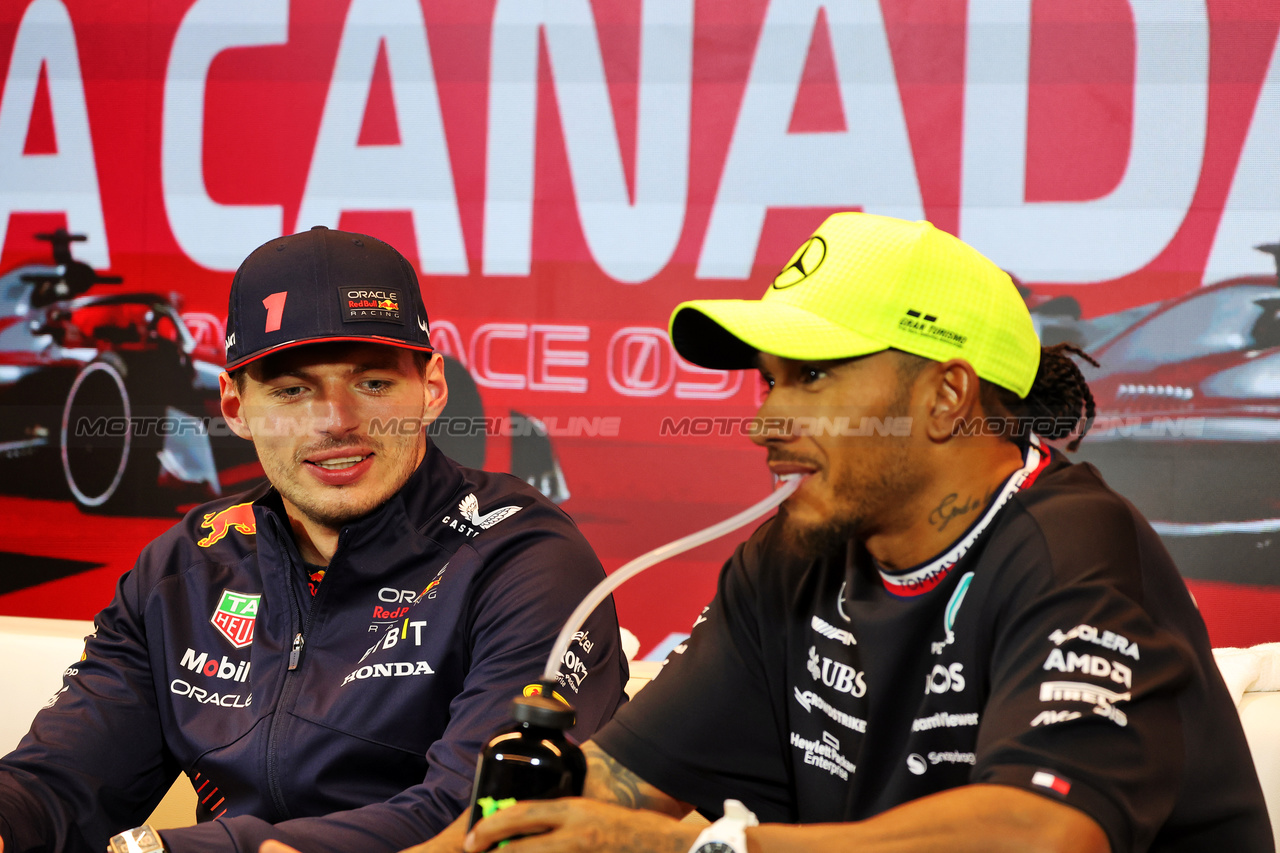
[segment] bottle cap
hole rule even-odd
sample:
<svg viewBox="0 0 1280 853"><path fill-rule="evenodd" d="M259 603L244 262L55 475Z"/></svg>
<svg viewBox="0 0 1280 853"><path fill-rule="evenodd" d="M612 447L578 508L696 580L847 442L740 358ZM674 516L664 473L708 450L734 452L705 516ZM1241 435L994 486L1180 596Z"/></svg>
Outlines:
<svg viewBox="0 0 1280 853"><path fill-rule="evenodd" d="M511 703L511 716L515 721L547 728L566 730L572 727L576 721L576 713L572 706L552 697L543 695L519 696Z"/></svg>

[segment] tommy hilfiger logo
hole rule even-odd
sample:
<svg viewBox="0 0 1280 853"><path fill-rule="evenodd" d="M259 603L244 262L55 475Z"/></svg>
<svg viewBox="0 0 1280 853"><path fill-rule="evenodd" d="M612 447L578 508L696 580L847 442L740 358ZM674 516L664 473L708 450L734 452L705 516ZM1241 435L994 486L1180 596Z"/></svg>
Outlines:
<svg viewBox="0 0 1280 853"><path fill-rule="evenodd" d="M401 290L389 288L368 289L364 288L339 288L339 298L344 322L359 321L402 321L400 306L401 300Z"/></svg>
<svg viewBox="0 0 1280 853"><path fill-rule="evenodd" d="M899 321L899 328L904 331L929 337L957 347L964 347L968 337L937 325L938 316L908 309Z"/></svg>

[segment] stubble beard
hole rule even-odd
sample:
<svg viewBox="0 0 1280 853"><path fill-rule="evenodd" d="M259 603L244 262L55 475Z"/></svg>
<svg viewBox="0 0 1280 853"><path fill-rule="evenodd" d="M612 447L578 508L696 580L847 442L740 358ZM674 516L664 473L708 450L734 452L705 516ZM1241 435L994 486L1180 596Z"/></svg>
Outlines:
<svg viewBox="0 0 1280 853"><path fill-rule="evenodd" d="M832 478L833 501L837 508L830 517L814 524L800 525L791 518L785 503L780 507L779 516L786 546L794 554L804 559L816 559L823 556L842 552L852 539L863 540L874 531L879 519L884 517L914 493L919 484L910 463L909 438L900 436L877 436L871 440L889 443L884 459L873 476L859 475L847 464L837 469L828 469L827 476ZM887 407L886 417L904 416L909 412L910 390L904 385Z"/></svg>
<svg viewBox="0 0 1280 853"><path fill-rule="evenodd" d="M833 501L838 509L830 516L816 523L800 524L795 521L785 504L780 508L779 519L787 548L795 555L804 559L815 559L828 555L842 553L850 541L865 539L875 528L879 518L905 497L912 479L908 470L905 443L895 448L876 477L856 477L847 469L829 472L833 479ZM899 443L902 439L885 437L889 441Z"/></svg>
<svg viewBox="0 0 1280 853"><path fill-rule="evenodd" d="M280 476L271 476L268 469L268 478L283 498L310 521L320 526L335 530L372 512L381 506L403 487L415 470L416 445L405 445L403 452L389 451L383 442L366 437L362 443L372 451L378 465L378 457L400 469L396 477L388 482L386 494L371 494L359 499L351 489L331 489L322 487L319 493L303 485L305 459L316 453L356 446L352 443L335 440L309 446L293 453L289 470L282 471ZM268 461L260 458L266 469Z"/></svg>

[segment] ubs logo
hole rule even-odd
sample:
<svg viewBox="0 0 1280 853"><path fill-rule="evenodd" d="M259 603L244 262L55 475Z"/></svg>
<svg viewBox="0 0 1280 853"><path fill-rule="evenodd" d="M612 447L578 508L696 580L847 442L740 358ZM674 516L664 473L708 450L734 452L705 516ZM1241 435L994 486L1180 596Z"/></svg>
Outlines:
<svg viewBox="0 0 1280 853"><path fill-rule="evenodd" d="M807 666L808 671L813 679L840 692L848 694L856 698L864 696L867 690L864 673L846 664L819 655L815 647L811 646Z"/></svg>
<svg viewBox="0 0 1280 853"><path fill-rule="evenodd" d="M827 246L822 237L815 235L803 244L796 252L788 263L777 275L772 284L772 288L781 290L794 286L813 274L821 265L827 252Z"/></svg>

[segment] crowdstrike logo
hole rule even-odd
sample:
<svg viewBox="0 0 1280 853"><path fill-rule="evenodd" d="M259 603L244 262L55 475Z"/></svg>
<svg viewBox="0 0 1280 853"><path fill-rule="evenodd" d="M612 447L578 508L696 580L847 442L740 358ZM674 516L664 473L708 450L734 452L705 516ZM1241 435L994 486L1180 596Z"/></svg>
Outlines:
<svg viewBox="0 0 1280 853"><path fill-rule="evenodd" d="M797 688L793 688L796 701L808 712L812 712L815 708L825 714L834 721L859 733L866 733L866 721L834 707L812 691L801 691Z"/></svg>

